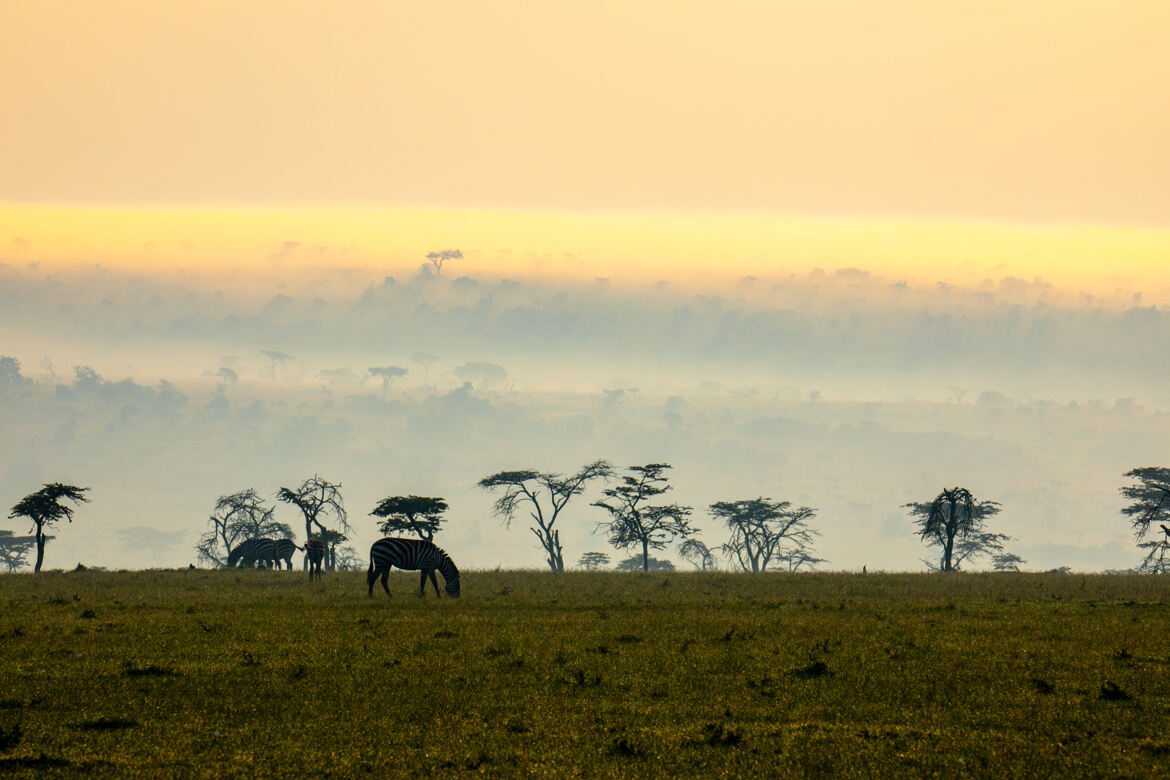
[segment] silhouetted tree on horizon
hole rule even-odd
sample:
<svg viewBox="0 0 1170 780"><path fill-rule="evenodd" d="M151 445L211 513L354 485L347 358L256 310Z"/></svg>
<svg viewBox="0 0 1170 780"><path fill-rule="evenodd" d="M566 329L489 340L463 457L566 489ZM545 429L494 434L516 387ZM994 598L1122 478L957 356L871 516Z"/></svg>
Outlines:
<svg viewBox="0 0 1170 780"><path fill-rule="evenodd" d="M27 564L27 555L36 542L36 536L16 536L12 530L0 530L0 563L4 564L8 572L13 572ZM45 536L46 541L53 540L54 536Z"/></svg>
<svg viewBox="0 0 1170 780"><path fill-rule="evenodd" d="M1131 518L1131 529L1139 548L1147 552L1137 570L1141 573L1170 573L1170 530L1165 523L1170 523L1170 468L1158 467L1140 467L1123 475L1134 480L1133 484L1122 487L1119 492L1132 503L1121 510L1123 514ZM1143 541L1152 531L1155 535L1153 539ZM1159 527L1153 529L1155 522Z"/></svg>
<svg viewBox="0 0 1170 780"><path fill-rule="evenodd" d="M550 569L557 572L564 571L563 551L556 523L563 509L573 497L583 492L588 483L596 478L608 479L612 474L612 466L605 460L597 460L583 467L576 473L567 477L554 473L548 473L531 470L502 471L479 480L477 486L490 492L503 489L503 495L495 501L493 513L503 519L505 527L509 527L518 509L524 504L529 505L529 515L533 524L529 529L537 538L545 552ZM542 500L548 503L542 506Z"/></svg>
<svg viewBox="0 0 1170 780"><path fill-rule="evenodd" d="M395 378L401 378L407 375L408 369L398 366L372 367L368 368L368 373L372 376L378 377L382 380L384 396L388 392L388 388L391 381Z"/></svg>
<svg viewBox="0 0 1170 780"><path fill-rule="evenodd" d="M1011 538L1004 534L992 533L984 530L984 520L999 513L1000 505L993 501L978 501L965 487L946 488L931 501L926 503L909 503L904 505L919 527L919 535L927 545L941 548L940 560L937 566L927 560L928 567L943 572L957 571L965 560L985 554L993 555L1003 551L1003 542Z"/></svg>
<svg viewBox="0 0 1170 780"><path fill-rule="evenodd" d="M287 362L295 359L294 356L279 351L271 350L261 350L261 354L269 358L271 365L272 381L275 381L275 366L278 361L283 366Z"/></svg>
<svg viewBox="0 0 1170 780"><path fill-rule="evenodd" d="M436 275L440 275L444 261L456 259L461 259L463 256L460 250L457 249L453 250L446 250L431 252L426 255L426 259L431 263L435 270Z"/></svg>
<svg viewBox="0 0 1170 780"><path fill-rule="evenodd" d="M718 563L713 552L700 540L692 537L679 546L679 556L700 571L711 571L718 569Z"/></svg>
<svg viewBox="0 0 1170 780"><path fill-rule="evenodd" d="M274 509L266 505L264 500L252 487L229 495L220 496L208 520L211 526L201 537L195 548L199 560L217 567L226 566L231 550L244 540L251 538L294 538L290 525L274 520Z"/></svg>
<svg viewBox="0 0 1170 780"><path fill-rule="evenodd" d="M597 528L606 530L611 544L620 549L640 547L644 570L649 570L649 551L663 549L676 537L689 537L697 532L689 524L691 508L675 504L651 505L647 501L668 491L670 487L664 473L671 465L663 463L652 463L644 466L631 466L627 468L632 473L622 477L622 484L603 491L606 500L595 501L592 505L607 510L611 519L599 523Z"/></svg>
<svg viewBox="0 0 1170 780"><path fill-rule="evenodd" d="M586 552L579 557L578 561L578 565L583 568L590 571L608 566L610 562L610 558L608 554L601 552Z"/></svg>
<svg viewBox="0 0 1170 780"><path fill-rule="evenodd" d="M442 515L448 509L448 505L442 498L411 496L394 496L383 498L369 514L384 519L378 526L380 532L385 536L400 533L411 533L426 541L432 541L445 519Z"/></svg>
<svg viewBox="0 0 1170 780"><path fill-rule="evenodd" d="M763 572L773 563L784 563L791 572L804 565L822 561L813 554L812 541L819 533L808 527L808 521L815 516L816 510L806 506L792 508L790 502L760 497L754 499L713 503L709 508L712 515L723 522L731 532L731 538L721 548L744 571Z"/></svg>
<svg viewBox="0 0 1170 780"><path fill-rule="evenodd" d="M650 557L646 558L640 555L634 555L619 562L615 568L616 571L625 572L638 572L661 571L670 572L677 571L674 563L668 560Z"/></svg>
<svg viewBox="0 0 1170 780"><path fill-rule="evenodd" d="M317 536L327 545L326 568L331 571L336 570L336 547L339 541L345 541L344 534L342 539L331 544L325 539L325 534L328 530L322 519L332 516L338 526L337 533L352 531L348 523L348 518L340 490L342 486L315 475L305 480L296 490L281 486L277 494L277 499L295 506L301 511L305 521L306 537ZM309 565L305 556L304 569ZM313 526L318 530L314 534Z"/></svg>
<svg viewBox="0 0 1170 780"><path fill-rule="evenodd" d="M39 572L42 568L45 544L48 538L45 533L46 526L51 526L63 518L71 523L74 507L60 502L68 501L78 504L90 501L84 494L90 489L59 483L46 483L41 489L25 497L12 508L9 518L26 517L35 523L35 540L37 552L34 572Z"/></svg>

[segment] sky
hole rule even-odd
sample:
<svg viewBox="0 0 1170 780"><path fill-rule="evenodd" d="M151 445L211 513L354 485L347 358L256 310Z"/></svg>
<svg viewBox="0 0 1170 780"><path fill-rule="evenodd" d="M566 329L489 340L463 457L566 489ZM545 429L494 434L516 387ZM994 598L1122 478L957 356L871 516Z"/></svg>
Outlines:
<svg viewBox="0 0 1170 780"><path fill-rule="evenodd" d="M131 517L95 503L100 536L59 540L63 553L115 566L182 565L215 497L253 485L263 492L320 470L354 487L356 503L376 501L378 491L444 491L457 515L448 544L472 565L539 565L520 534L500 535L487 498L468 487L496 466L571 470L593 459L679 462L680 494L698 507L742 493L791 494L822 508L825 553L834 568L921 568L921 554L898 507L954 482L1017 505L1000 517L1036 567L1127 568L1134 551L1115 494L1124 470L1156 462L1170 407L1163 361L1170 297L1170 7L1165 2L848 0L817 2L276 2L173 4L10 0L0 7L0 72L0 168L0 354L20 361L22 379L4 390L0 482L9 506L42 480L68 477L142 507ZM391 364L410 369L402 383L384 390L367 369ZM501 366L506 382L464 381L474 362ZM1050 534L1037 495L1070 519ZM426 264L427 253L461 250L440 272ZM575 520L574 545L594 544L588 519ZM922 454L938 447L968 453L966 463ZM189 481L163 468L199 460ZM278 372L263 351L296 355ZM515 464L509 440L532 453Z"/></svg>

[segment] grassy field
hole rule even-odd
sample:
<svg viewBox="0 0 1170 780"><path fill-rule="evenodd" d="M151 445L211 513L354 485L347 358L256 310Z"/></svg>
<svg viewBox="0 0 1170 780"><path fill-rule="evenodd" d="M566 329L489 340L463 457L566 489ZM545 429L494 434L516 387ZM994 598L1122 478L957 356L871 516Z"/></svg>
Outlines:
<svg viewBox="0 0 1170 780"><path fill-rule="evenodd" d="M327 574L323 584L311 586L300 572L193 571L0 575L0 773L145 775L422 774L685 776L748 775L1151 776L1170 772L1170 579L1150 576L818 574L786 575L465 572L462 600L414 598L418 575L394 575L391 598L366 599L364 573Z"/></svg>

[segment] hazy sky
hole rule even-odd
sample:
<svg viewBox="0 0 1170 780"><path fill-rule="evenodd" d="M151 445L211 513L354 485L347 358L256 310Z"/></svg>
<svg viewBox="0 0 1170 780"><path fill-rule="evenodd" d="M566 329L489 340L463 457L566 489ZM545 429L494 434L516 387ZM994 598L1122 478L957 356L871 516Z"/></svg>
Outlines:
<svg viewBox="0 0 1170 780"><path fill-rule="evenodd" d="M200 2L7 0L0 9L0 80L0 200L54 202L372 202L402 206L779 211L813 214L1170 225L1170 100L1170 5L1160 0L890 1L646 2L382 2Z"/></svg>

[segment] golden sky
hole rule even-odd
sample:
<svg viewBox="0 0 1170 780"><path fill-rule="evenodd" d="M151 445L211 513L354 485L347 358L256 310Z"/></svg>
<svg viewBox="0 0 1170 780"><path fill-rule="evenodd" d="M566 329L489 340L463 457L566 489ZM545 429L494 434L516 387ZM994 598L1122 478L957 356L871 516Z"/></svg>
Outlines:
<svg viewBox="0 0 1170 780"><path fill-rule="evenodd" d="M781 0L548 2L544 0L350 0L338 3L270 0L159 3L154 0L6 0L0 7L0 172L0 201L116 203L372 203L410 207L777 212L813 215L1170 226L1170 4L1162 0Z"/></svg>

